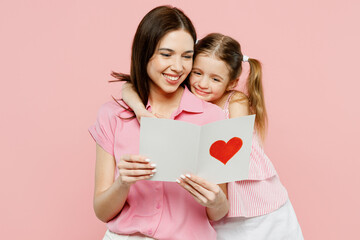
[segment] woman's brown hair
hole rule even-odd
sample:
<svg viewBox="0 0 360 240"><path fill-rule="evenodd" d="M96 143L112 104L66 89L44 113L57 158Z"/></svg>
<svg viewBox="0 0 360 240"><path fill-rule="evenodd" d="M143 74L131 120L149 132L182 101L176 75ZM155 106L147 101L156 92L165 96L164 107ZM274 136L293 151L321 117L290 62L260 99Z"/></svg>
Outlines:
<svg viewBox="0 0 360 240"><path fill-rule="evenodd" d="M199 41L195 46L195 52L194 57L199 54L213 55L225 62L228 67L230 80L229 85L237 81L242 71L242 61L244 60L244 56L241 51L241 47L239 43L231 37L216 33L211 33ZM255 121L255 127L260 136L262 142L265 138L267 126L267 114L265 105L262 81L262 70L261 63L257 60L249 57L248 61L250 65L250 69L246 84L249 103L250 114L256 114Z"/></svg>
<svg viewBox="0 0 360 240"><path fill-rule="evenodd" d="M156 49L158 43L161 39L164 36L169 32L182 29L188 32L192 37L195 44L196 38L196 34L195 29L191 21L180 9L169 6L160 6L153 9L144 16L138 27L133 40L130 71L130 75L116 72L112 72L111 75L117 79L110 82L121 81L130 82L141 99L143 104L146 105L148 100L150 88L149 83L150 79L147 72L147 65L150 59L153 55ZM182 85L186 85L188 81L184 81Z"/></svg>

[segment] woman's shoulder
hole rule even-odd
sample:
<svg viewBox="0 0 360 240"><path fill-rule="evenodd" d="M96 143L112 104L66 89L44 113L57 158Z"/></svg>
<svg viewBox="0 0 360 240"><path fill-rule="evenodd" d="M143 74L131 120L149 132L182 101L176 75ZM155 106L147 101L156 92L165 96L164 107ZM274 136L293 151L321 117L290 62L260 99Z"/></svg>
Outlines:
<svg viewBox="0 0 360 240"><path fill-rule="evenodd" d="M225 119L225 115L223 109L216 105L212 103L201 100L203 105L204 112L203 113L207 116L213 117L217 119L218 120Z"/></svg>
<svg viewBox="0 0 360 240"><path fill-rule="evenodd" d="M219 112L220 111L221 113L222 109L220 107L215 104L213 104L213 103L202 100L201 100L203 104L204 110L215 111Z"/></svg>
<svg viewBox="0 0 360 240"><path fill-rule="evenodd" d="M124 112L129 108L125 103L124 101L116 99L115 99L105 103L100 106L98 113L99 116L112 117L118 116Z"/></svg>
<svg viewBox="0 0 360 240"><path fill-rule="evenodd" d="M218 113L223 112L222 108L221 108L215 104L199 99L202 103L204 111L205 112L214 112Z"/></svg>

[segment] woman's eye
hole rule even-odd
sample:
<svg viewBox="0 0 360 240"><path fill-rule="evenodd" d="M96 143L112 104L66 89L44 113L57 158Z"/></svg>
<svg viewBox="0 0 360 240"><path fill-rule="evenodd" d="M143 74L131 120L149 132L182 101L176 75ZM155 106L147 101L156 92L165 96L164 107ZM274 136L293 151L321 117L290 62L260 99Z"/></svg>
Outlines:
<svg viewBox="0 0 360 240"><path fill-rule="evenodd" d="M191 72L196 75L201 75L201 73L196 71Z"/></svg>
<svg viewBox="0 0 360 240"><path fill-rule="evenodd" d="M162 53L160 54L165 57L170 57L171 55L170 54Z"/></svg>
<svg viewBox="0 0 360 240"><path fill-rule="evenodd" d="M190 55L185 55L184 58L188 59L192 59L192 56Z"/></svg>

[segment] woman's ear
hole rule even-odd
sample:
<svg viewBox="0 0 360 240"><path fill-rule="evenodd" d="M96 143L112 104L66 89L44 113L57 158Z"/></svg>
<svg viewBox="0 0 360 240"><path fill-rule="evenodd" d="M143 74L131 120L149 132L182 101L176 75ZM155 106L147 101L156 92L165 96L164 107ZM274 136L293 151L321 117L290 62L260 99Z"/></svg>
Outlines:
<svg viewBox="0 0 360 240"><path fill-rule="evenodd" d="M234 89L237 85L239 81L239 78L236 79L231 81L228 86L226 90L229 91Z"/></svg>

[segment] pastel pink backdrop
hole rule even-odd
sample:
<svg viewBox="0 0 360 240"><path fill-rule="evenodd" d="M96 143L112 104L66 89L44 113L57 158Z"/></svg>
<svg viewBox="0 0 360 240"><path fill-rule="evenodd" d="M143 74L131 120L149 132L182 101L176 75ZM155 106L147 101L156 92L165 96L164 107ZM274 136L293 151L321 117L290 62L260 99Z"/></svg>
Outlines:
<svg viewBox="0 0 360 240"><path fill-rule="evenodd" d="M358 154L360 112L358 91L359 83L358 63L360 35L358 29L360 5L358 1L314 1L310 0L296 1L279 0L273 1L142 1L138 0L128 1L63 1L45 0L19 1L1 0L0 5L0 24L1 134L0 144L2 153L0 181L1 187L0 222L2 239L102 239L106 226L95 217L92 207L92 201L94 178L95 144L86 130L95 120L98 107L119 91L119 86L108 84L110 70L128 72L132 37L141 18L153 7L164 4L171 4L180 8L193 20L200 38L211 31L229 34L240 41L244 53L263 62L265 87L270 126L265 150L276 166L283 183L288 191L306 239L354 239L358 234L360 166Z"/></svg>

